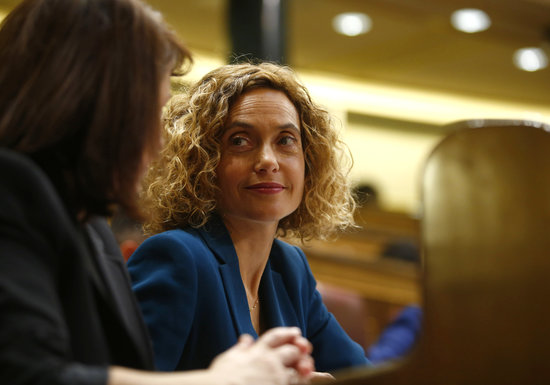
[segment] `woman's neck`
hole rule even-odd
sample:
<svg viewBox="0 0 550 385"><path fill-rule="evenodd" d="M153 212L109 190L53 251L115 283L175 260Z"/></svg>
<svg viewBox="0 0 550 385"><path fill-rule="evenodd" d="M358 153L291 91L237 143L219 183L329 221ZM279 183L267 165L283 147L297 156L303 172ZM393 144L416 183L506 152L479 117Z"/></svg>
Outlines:
<svg viewBox="0 0 550 385"><path fill-rule="evenodd" d="M277 223L260 223L227 216L223 216L222 219L228 230L238 257L241 276L244 285L250 300L256 301L260 281L268 259L277 229Z"/></svg>

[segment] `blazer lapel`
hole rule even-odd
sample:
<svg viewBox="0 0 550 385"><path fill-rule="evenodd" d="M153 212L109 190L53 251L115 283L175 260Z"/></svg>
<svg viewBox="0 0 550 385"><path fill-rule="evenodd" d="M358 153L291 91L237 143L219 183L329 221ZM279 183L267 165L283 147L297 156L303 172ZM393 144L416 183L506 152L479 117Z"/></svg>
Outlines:
<svg viewBox="0 0 550 385"><path fill-rule="evenodd" d="M256 338L258 337L256 332L252 325L249 313L248 303L245 289L241 278L238 258L229 234L222 221L218 217L214 217L206 226L199 229L199 233L219 262L219 271L223 284L226 298L234 324L237 337L244 333L249 334Z"/></svg>
<svg viewBox="0 0 550 385"><path fill-rule="evenodd" d="M220 265L219 269L222 279L225 291L226 298L235 327L236 335L239 336L244 333L249 334L256 338L257 334L254 328L253 328L249 314L248 304L246 300L246 294L237 265L236 274L234 266L226 265Z"/></svg>
<svg viewBox="0 0 550 385"><path fill-rule="evenodd" d="M295 326L300 325L295 310L289 297L281 275L271 267L271 261L268 261L262 279L260 287L260 293L262 300L262 311L264 311L266 316L267 324L270 328L280 326Z"/></svg>
<svg viewBox="0 0 550 385"><path fill-rule="evenodd" d="M146 367L153 368L152 348L148 333L136 300L131 289L129 277L122 258L118 252L118 247L104 219L94 218L87 226L88 233L94 252L92 256L95 262L104 285L102 292L105 296L105 301L111 305L113 312L125 327L131 340L135 346Z"/></svg>

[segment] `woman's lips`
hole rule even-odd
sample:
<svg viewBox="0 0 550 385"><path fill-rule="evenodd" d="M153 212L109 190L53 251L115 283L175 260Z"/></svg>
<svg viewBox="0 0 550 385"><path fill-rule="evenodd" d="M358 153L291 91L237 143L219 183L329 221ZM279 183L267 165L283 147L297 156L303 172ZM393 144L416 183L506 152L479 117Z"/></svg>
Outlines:
<svg viewBox="0 0 550 385"><path fill-rule="evenodd" d="M265 194L275 194L280 192L284 190L285 188L284 186L278 183L268 182L270 183L260 183L252 185L246 187L246 189L260 193Z"/></svg>

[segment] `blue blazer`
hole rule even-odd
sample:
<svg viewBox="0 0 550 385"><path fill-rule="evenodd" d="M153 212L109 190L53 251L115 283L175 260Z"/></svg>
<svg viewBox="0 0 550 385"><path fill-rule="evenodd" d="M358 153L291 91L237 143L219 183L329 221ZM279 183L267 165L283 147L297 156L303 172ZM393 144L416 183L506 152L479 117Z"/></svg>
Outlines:
<svg viewBox="0 0 550 385"><path fill-rule="evenodd" d="M207 368L215 356L233 346L241 334L246 333L258 337L251 323L246 293L241 279L238 259L230 237L222 221L216 218L200 229L173 230L158 234L146 240L131 257L128 265L134 288L152 338L157 368L164 371ZM259 290L262 312L267 328L279 326L298 326L304 335L313 345L313 356L317 371L328 371L369 364L362 347L350 339L324 305L304 254L300 249L275 239L266 268L262 276Z"/></svg>

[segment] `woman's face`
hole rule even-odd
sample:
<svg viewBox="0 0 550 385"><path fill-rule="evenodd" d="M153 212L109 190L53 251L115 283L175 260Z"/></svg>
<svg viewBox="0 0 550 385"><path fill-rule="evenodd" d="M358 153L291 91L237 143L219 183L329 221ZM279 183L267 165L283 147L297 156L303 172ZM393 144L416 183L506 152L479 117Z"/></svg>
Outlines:
<svg viewBox="0 0 550 385"><path fill-rule="evenodd" d="M221 143L221 159L216 171L218 184L221 190L217 198L218 209L223 216L253 221L276 223L297 209L302 199L304 187L305 166L301 138L299 117L296 109L283 92L266 88L258 88L241 95L231 107Z"/></svg>

